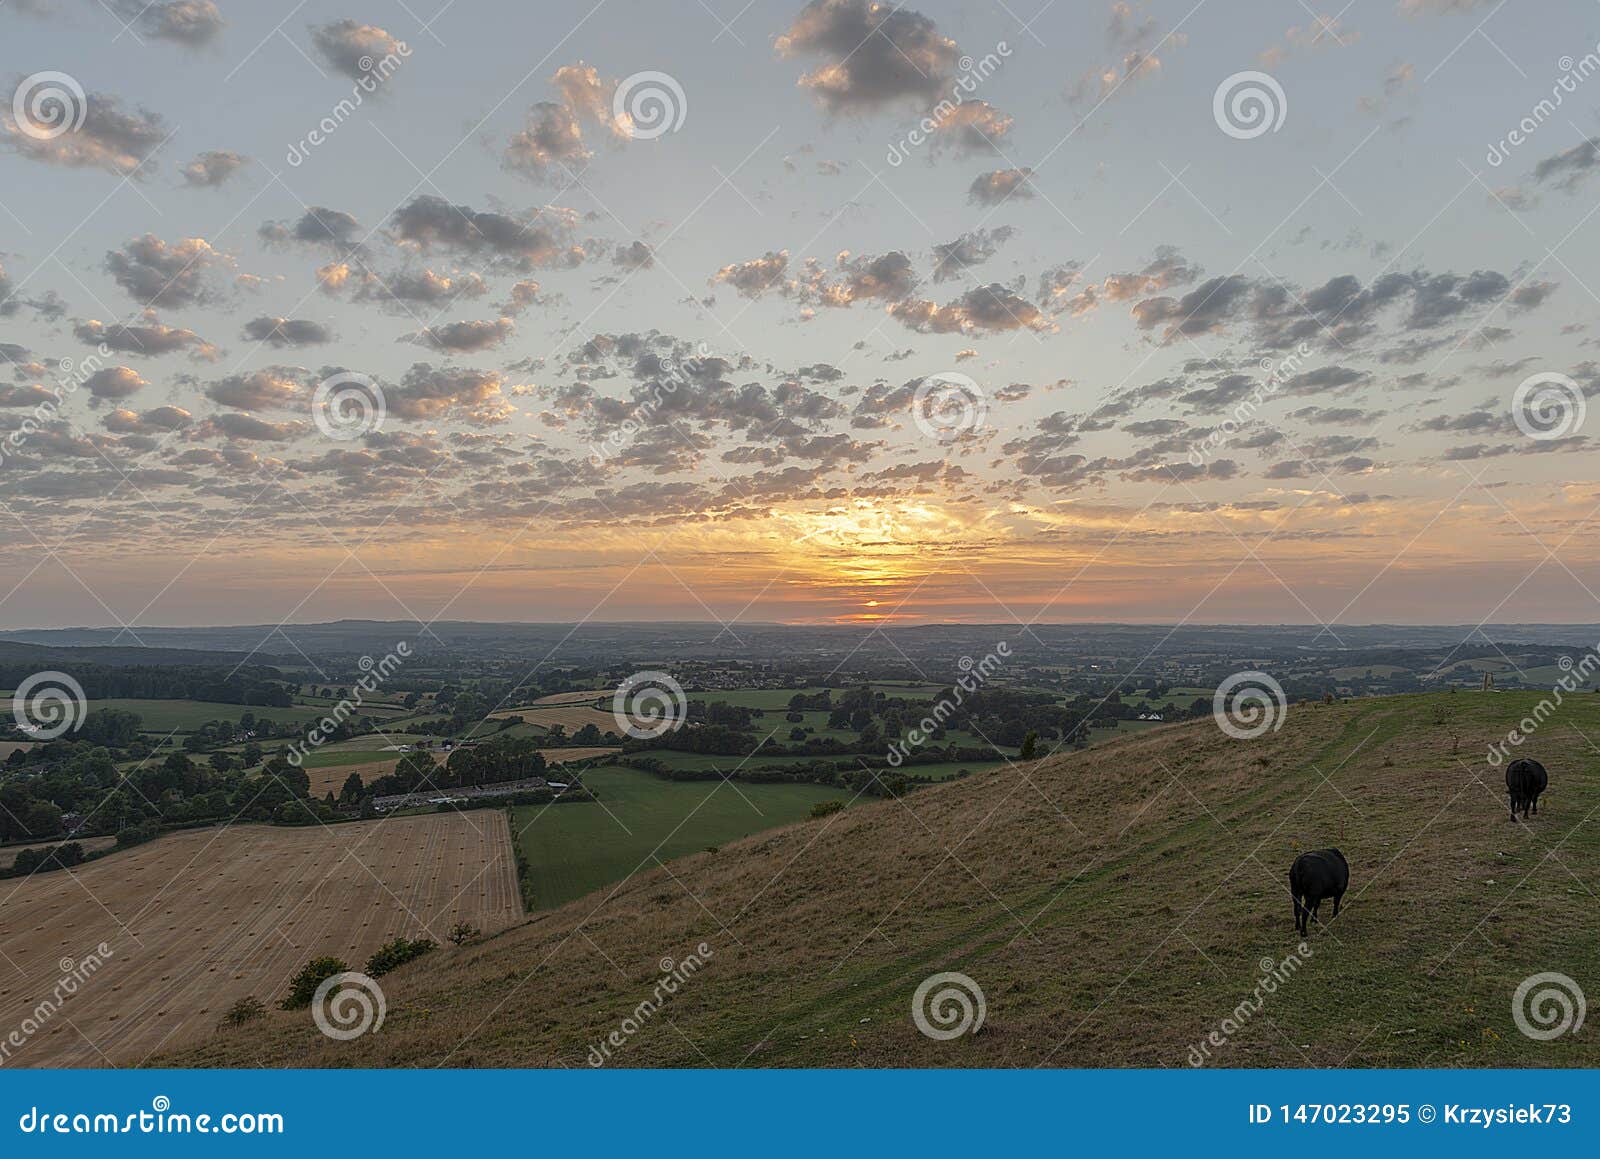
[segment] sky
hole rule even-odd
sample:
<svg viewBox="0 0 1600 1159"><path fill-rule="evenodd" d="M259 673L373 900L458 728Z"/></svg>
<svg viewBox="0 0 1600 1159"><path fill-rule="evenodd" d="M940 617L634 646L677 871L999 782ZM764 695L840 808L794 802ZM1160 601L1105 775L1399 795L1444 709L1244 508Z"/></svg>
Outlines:
<svg viewBox="0 0 1600 1159"><path fill-rule="evenodd" d="M0 38L0 628L307 622L343 618L561 621L1453 623L1598 621L1594 429L1600 115L1600 7L1541 3L1537 18L1475 0L1256 3L1027 0L897 6L856 0L518 4L439 0L243 3L238 0L3 0Z"/></svg>

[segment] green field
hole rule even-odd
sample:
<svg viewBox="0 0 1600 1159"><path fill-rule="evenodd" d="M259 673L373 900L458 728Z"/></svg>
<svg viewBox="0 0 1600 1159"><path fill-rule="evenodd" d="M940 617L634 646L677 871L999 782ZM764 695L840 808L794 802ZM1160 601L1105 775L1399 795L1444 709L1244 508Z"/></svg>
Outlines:
<svg viewBox="0 0 1600 1159"><path fill-rule="evenodd" d="M343 749L320 749L308 753L302 760L302 768L319 768L368 763L389 759L397 759L403 755L393 750L386 751Z"/></svg>
<svg viewBox="0 0 1600 1159"><path fill-rule="evenodd" d="M272 707L186 700L108 698L87 701L88 710L107 708L122 709L140 714L144 730L154 732L191 731L210 721L225 719L236 721L246 712L252 712L257 719L280 721L314 720L320 715L319 710L302 706Z"/></svg>
<svg viewBox="0 0 1600 1159"><path fill-rule="evenodd" d="M736 769L770 768L822 760L832 762L855 762L856 754L835 754L799 756L774 755L747 758L739 756L703 754L653 748L634 755L658 759L669 768L708 769L712 768L731 773ZM873 754L881 758L883 753Z"/></svg>
<svg viewBox="0 0 1600 1159"><path fill-rule="evenodd" d="M813 804L830 799L848 800L849 794L839 789L813 785L734 784L722 781L673 783L633 769L605 766L584 773L584 783L599 796L600 802L514 808L511 827L529 867L533 907L546 910L623 880L639 868L650 869L665 861L808 817Z"/></svg>
<svg viewBox="0 0 1600 1159"><path fill-rule="evenodd" d="M720 702L736 706L774 710L786 710L789 702L794 695L801 692L811 696L824 691L820 686L801 689L751 689L695 691L688 694L689 700L709 703ZM844 690L835 689L835 697Z"/></svg>

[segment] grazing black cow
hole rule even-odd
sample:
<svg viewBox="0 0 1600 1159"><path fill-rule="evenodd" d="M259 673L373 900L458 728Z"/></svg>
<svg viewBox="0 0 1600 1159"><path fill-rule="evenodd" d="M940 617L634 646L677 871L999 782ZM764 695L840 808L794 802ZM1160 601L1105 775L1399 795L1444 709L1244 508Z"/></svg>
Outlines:
<svg viewBox="0 0 1600 1159"><path fill-rule="evenodd" d="M1294 901L1296 929L1302 935L1307 935L1309 922L1314 919L1320 923L1318 909L1321 901L1331 897L1334 903L1333 916L1337 917L1343 896L1349 885L1349 867L1340 849L1331 848L1304 853L1297 857L1289 872L1289 882Z"/></svg>
<svg viewBox="0 0 1600 1159"><path fill-rule="evenodd" d="M1520 758L1509 763L1506 769L1506 782L1510 803L1511 820L1516 821L1519 810L1525 820L1531 811L1536 816L1538 796L1548 787L1548 775L1544 766L1536 760Z"/></svg>

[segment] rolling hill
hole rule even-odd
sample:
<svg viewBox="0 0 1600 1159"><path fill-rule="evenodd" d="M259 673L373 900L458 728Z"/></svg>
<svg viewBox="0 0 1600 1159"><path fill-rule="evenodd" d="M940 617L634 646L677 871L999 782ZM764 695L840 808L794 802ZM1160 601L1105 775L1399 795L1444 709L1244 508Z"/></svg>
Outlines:
<svg viewBox="0 0 1600 1159"><path fill-rule="evenodd" d="M1235 1016L1267 971L1289 975L1211 1051L1211 1066L1592 1066L1600 1064L1600 1027L1538 1042L1517 1030L1511 1007L1518 984L1536 973L1560 972L1600 995L1600 749L1600 695L1574 695L1521 749L1550 767L1552 786L1529 824L1509 821L1501 773L1484 755L1539 699L1530 693L1432 695L1291 706L1280 730L1251 741L1230 740L1209 719L1163 727L1089 750L997 770L779 829L641 871L610 892L587 896L463 950L448 947L381 979L389 1007L382 1030L345 1043L323 1037L306 1013L277 1013L152 1064L214 1066L584 1066L591 1045L618 1031L612 1066L1188 1066L1194 1046ZM1314 932L1300 955L1285 878L1295 851L1338 844L1352 865L1343 914ZM970 976L987 1000L982 1031L941 1042L918 1032L910 1013L919 982L947 970ZM711 953L664 1008L626 1031L667 967L704 944Z"/></svg>

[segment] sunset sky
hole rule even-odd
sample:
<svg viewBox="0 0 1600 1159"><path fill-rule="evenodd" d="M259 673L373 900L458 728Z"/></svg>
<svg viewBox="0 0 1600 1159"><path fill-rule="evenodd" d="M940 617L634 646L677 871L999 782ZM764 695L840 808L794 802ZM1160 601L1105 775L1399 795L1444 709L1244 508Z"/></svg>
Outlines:
<svg viewBox="0 0 1600 1159"><path fill-rule="evenodd" d="M1475 0L1354 0L1350 3L771 2L497 4L447 1L6 0L0 166L0 628L434 618L486 620L1436 622L1600 621L1594 440L1600 264L1600 6L1540 3L1537 17Z"/></svg>

